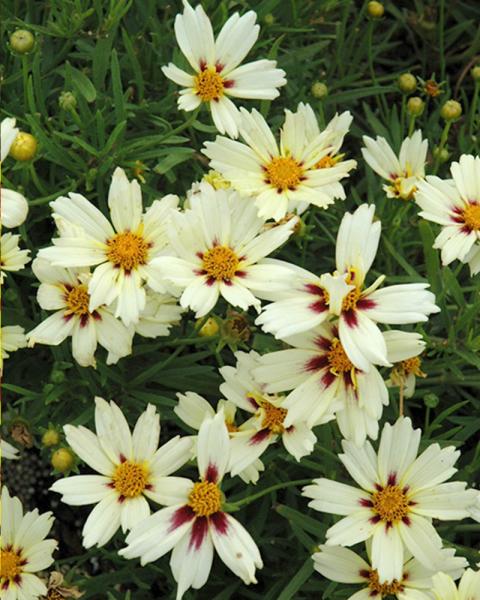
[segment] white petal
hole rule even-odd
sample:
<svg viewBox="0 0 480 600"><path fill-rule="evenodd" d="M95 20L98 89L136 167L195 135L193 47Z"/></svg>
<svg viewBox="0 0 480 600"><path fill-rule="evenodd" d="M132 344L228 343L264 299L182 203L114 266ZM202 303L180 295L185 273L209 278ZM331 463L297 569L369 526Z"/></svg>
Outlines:
<svg viewBox="0 0 480 600"><path fill-rule="evenodd" d="M132 435L133 451L133 456L136 461L141 462L148 460L152 457L158 448L160 433L160 415L157 413L154 405L148 404L146 409L140 416L137 421Z"/></svg>
<svg viewBox="0 0 480 600"><path fill-rule="evenodd" d="M95 545L102 546L106 544L113 536L120 526L121 505L118 499L118 494L112 491L111 494L102 499L92 510L85 523L82 531L84 548L89 548Z"/></svg>
<svg viewBox="0 0 480 600"><path fill-rule="evenodd" d="M323 512L340 515L349 515L363 509L361 500L368 500L369 495L357 488L338 482L324 478L314 479L314 484L303 488L302 495L313 499L309 504L313 509Z"/></svg>
<svg viewBox="0 0 480 600"><path fill-rule="evenodd" d="M55 492L62 494L62 501L71 505L85 505L97 503L112 492L109 486L111 483L111 478L97 475L78 475L60 479L54 482L50 489Z"/></svg>
<svg viewBox="0 0 480 600"><path fill-rule="evenodd" d="M226 470L229 460L229 453L230 445L228 432L225 422L223 411L220 411L215 417L206 419L202 424L199 431L197 443L197 454L198 468L200 477L209 481L216 483L221 480Z"/></svg>
<svg viewBox="0 0 480 600"><path fill-rule="evenodd" d="M399 582L402 578L404 558L403 545L399 532L395 526L388 528L381 522L375 529L372 540L372 567L377 569L380 583L390 582L395 579Z"/></svg>
<svg viewBox="0 0 480 600"><path fill-rule="evenodd" d="M320 550L312 555L315 570L325 577L333 581L344 583L366 583L366 579L358 573L362 571L369 571L370 567L367 562L351 550L341 547L321 545Z"/></svg>
<svg viewBox="0 0 480 600"><path fill-rule="evenodd" d="M141 190L137 180L129 181L123 169L117 167L113 174L108 196L108 204L110 211L113 224L117 232L130 231L136 231L140 224L142 212L142 201Z"/></svg>
<svg viewBox="0 0 480 600"><path fill-rule="evenodd" d="M106 476L111 476L115 468L114 464L105 453L97 437L94 433L82 426L77 427L70 425L65 425L64 430L67 442L78 456L94 470Z"/></svg>

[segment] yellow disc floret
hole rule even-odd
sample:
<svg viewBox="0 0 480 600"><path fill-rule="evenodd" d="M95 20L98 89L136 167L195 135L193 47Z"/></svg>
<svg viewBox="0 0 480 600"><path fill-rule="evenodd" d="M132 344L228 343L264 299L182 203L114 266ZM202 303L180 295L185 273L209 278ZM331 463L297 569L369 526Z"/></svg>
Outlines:
<svg viewBox="0 0 480 600"><path fill-rule="evenodd" d="M480 231L480 204L470 203L463 211L462 215L464 223L471 230L476 231Z"/></svg>
<svg viewBox="0 0 480 600"><path fill-rule="evenodd" d="M268 429L274 433L278 434L283 433L284 429L283 423L287 415L287 409L277 407L270 403L265 401L261 402L261 407L263 414L262 427Z"/></svg>
<svg viewBox="0 0 480 600"><path fill-rule="evenodd" d="M350 290L344 298L342 304L342 311L347 311L356 308L357 303L361 296L361 289L358 287L353 288L355 289Z"/></svg>
<svg viewBox="0 0 480 600"><path fill-rule="evenodd" d="M299 185L303 178L304 170L300 163L291 157L275 157L264 167L265 175L265 182L275 187L278 191L293 190Z"/></svg>
<svg viewBox="0 0 480 600"><path fill-rule="evenodd" d="M239 265L239 259L233 250L226 246L215 246L207 251L202 258L202 263L203 269L208 276L218 281L223 280L229 280L234 277Z"/></svg>
<svg viewBox="0 0 480 600"><path fill-rule="evenodd" d="M190 506L197 516L209 516L221 510L221 492L219 488L215 483L207 481L203 481L195 483L193 488L188 497L188 506Z"/></svg>
<svg viewBox="0 0 480 600"><path fill-rule="evenodd" d="M330 344L330 348L327 353L327 357L331 372L336 375L354 370L354 366L349 359L339 339L337 338L333 338Z"/></svg>
<svg viewBox="0 0 480 600"><path fill-rule="evenodd" d="M196 93L205 103L213 100L217 100L223 96L224 90L224 84L223 79L214 67L207 67L200 72L194 79L194 86Z"/></svg>
<svg viewBox="0 0 480 600"><path fill-rule="evenodd" d="M400 581L394 580L390 582L380 583L378 573L376 569L372 569L369 573L368 580L369 578L369 588L373 595L380 594L383 599L383 596L393 595L400 592L404 591L404 586Z"/></svg>
<svg viewBox="0 0 480 600"><path fill-rule="evenodd" d="M148 253L149 245L141 235L128 231L115 235L107 241L108 250L107 255L108 260L113 263L115 267L124 269L126 272L130 272L137 267L146 263L148 258Z"/></svg>
<svg viewBox="0 0 480 600"><path fill-rule="evenodd" d="M82 284L71 288L66 288L65 296L64 296L67 309L64 314L66 315L74 314L78 316L89 314L89 303L90 297L86 286Z"/></svg>
<svg viewBox="0 0 480 600"><path fill-rule="evenodd" d="M120 496L131 498L141 495L146 487L148 482L147 470L143 465L127 460L117 466L112 477L113 486Z"/></svg>
<svg viewBox="0 0 480 600"><path fill-rule="evenodd" d="M21 574L22 570L22 566L25 562L20 555L16 552L12 550L7 550L2 549L0 559L0 578L3 580L8 580L13 581Z"/></svg>
<svg viewBox="0 0 480 600"><path fill-rule="evenodd" d="M372 499L373 510L376 512L382 521L391 522L396 522L406 517L409 511L409 504L405 494L401 488L397 485L387 485L387 486L378 491L373 494Z"/></svg>

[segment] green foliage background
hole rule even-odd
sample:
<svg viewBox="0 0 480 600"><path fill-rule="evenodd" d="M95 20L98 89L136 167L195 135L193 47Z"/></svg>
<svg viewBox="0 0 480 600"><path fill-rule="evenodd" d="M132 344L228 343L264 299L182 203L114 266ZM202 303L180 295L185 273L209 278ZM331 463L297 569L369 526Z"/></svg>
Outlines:
<svg viewBox="0 0 480 600"><path fill-rule="evenodd" d="M375 21L367 18L366 3L350 0L277 0L247 1L207 0L202 3L218 31L231 12L254 9L262 26L260 38L248 59L270 56L287 72L288 83L276 101L244 104L259 107L274 129L282 123L284 108L294 109L299 101L310 102L324 123L337 111L350 110L355 117L345 148L360 164L346 184L348 198L325 211L311 208L305 217L306 231L282 249L278 256L320 273L334 269L334 241L342 214L363 202L375 203L383 228L380 249L370 277L387 274L387 284L429 281L443 311L418 328L429 342L422 368L429 376L417 382L417 392L405 407L416 425L424 428L423 446L434 441L462 449L458 478L473 483L480 463L478 432L480 428L480 283L458 262L441 269L438 253L430 248L438 228L418 219L415 204L385 199L380 180L360 158L361 135L384 135L397 150L409 127L406 103L395 82L404 71L444 82L442 96L428 100L425 112L416 122L433 147L439 143L444 125L438 110L447 97L461 101L464 116L451 127L447 143L452 161L464 153L479 154L478 84L468 74L480 53L480 5L475 0L386 2L385 18ZM118 164L133 178L139 160L143 165L145 205L170 191L184 196L187 189L207 171L206 159L199 153L203 143L216 135L207 114L180 113L176 107L176 86L165 78L159 68L171 60L181 65L183 60L174 40L173 20L182 3L157 0L5 0L0 43L3 116L15 116L21 129L35 134L40 148L33 162L17 163L8 157L3 165L5 185L24 192L30 203L30 214L20 231L24 245L34 254L50 240L54 231L48 201L77 190L105 211L110 175ZM81 368L71 358L69 340L57 348L39 346L18 351L7 362L3 393L4 431L21 417L32 431L37 449L45 427L70 423L93 427L93 395L117 400L132 425L148 401L156 405L162 413L162 442L183 427L172 411L177 391L195 390L216 403L219 383L218 366L234 363L229 346L219 350L219 338L200 338L190 312L169 337L150 341L137 336L133 355L108 368L100 351L97 370ZM291 481L323 476L349 482L336 455L341 438L335 423L317 428L318 443L313 454L298 463L277 444L263 456L267 467L257 486L246 487L238 478L224 482L227 499L237 500L276 485L285 489L269 492L236 514L256 539L265 561L257 586L246 587L216 558L208 584L185 598L287 600L291 598L345 599L356 589L329 582L314 573L309 555L336 518L311 511ZM43 510L54 506L60 543L58 566L67 569L67 578L86 592L84 598L145 600L176 597L167 557L145 567L117 557L121 534L105 548L82 551L79 535L88 507L72 510L40 490L53 481L48 478L37 483L35 503ZM35 301L37 282L29 268L8 277L3 296L3 324L20 324L28 331L46 317ZM441 535L473 564L477 562L480 525L470 521L437 524ZM35 32L36 47L29 55L19 56L9 50L8 37L18 26ZM264 352L280 347L274 339L254 329L249 341L242 346ZM328 84L329 95L321 101L311 96L311 84L319 80ZM75 110L60 108L59 97L63 91L72 91L78 102ZM398 413L398 396L394 390L383 420L394 420ZM24 463L40 452L42 463L48 466L51 450L24 450ZM22 475L10 466L8 483L13 493ZM439 175L448 178L448 162L439 167ZM218 304L214 314L224 316L226 307Z"/></svg>

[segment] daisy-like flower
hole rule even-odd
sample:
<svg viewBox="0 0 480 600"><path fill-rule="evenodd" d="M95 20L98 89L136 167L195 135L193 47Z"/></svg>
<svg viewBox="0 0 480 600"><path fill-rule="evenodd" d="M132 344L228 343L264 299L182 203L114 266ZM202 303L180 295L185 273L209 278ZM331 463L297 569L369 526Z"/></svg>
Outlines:
<svg viewBox="0 0 480 600"><path fill-rule="evenodd" d="M433 248L441 249L442 264L447 265L456 259L466 262L471 262L472 275L480 269L480 156L462 155L458 162L453 162L451 166L452 180L443 180L435 176L427 176L426 180L420 183L416 197L416 201L422 210L420 216L441 225L442 230L435 240Z"/></svg>
<svg viewBox="0 0 480 600"><path fill-rule="evenodd" d="M72 505L83 505L96 504L86 521L82 530L84 548L88 548L94 545L104 546L121 526L123 533L150 515L147 498L159 504L168 504L178 499L176 488L178 478L169 476L191 458L191 439L176 436L159 448L160 419L154 406L149 404L138 420L132 434L121 410L113 401L109 403L97 396L95 414L96 435L82 426L65 425L64 430L67 442L81 459L100 475L82 475L69 477L55 482L50 489L61 494L63 502Z"/></svg>
<svg viewBox="0 0 480 600"><path fill-rule="evenodd" d="M480 600L480 571L474 571L468 568L463 575L457 587L454 582L452 576L444 572L445 570L442 566L442 572L438 573L432 578L433 584L432 592L435 600Z"/></svg>
<svg viewBox="0 0 480 600"><path fill-rule="evenodd" d="M173 213L169 229L170 244L178 256L163 256L153 260L152 268L158 269L159 274L183 291L180 300L181 306L194 310L197 318L207 314L215 305L220 295L229 303L245 310L252 305L259 311L261 294L269 290L287 289L291 275L287 268L262 260L286 241L291 234L297 222L297 217L282 225L264 232L264 220L258 217L253 203L249 199L240 197L236 192L228 190L215 190L209 185L201 184L201 191L190 198L191 208L183 213Z"/></svg>
<svg viewBox="0 0 480 600"><path fill-rule="evenodd" d="M383 429L377 455L368 441L360 448L348 441L341 442L345 453L338 456L360 488L323 478L314 480L314 484L303 488L303 495L313 499L309 504L314 510L345 516L327 531L327 545L349 546L372 538L372 568L377 570L380 583L401 580L406 548L423 566L432 571L437 571L442 568L441 539L432 524L431 519L458 520L468 516L468 509L474 501L475 490L466 490L466 482L444 482L456 472L454 465L460 454L453 446L441 449L438 444L431 444L417 457L421 433L420 429L414 430L410 419L402 417L392 426L387 423Z"/></svg>
<svg viewBox="0 0 480 600"><path fill-rule="evenodd" d="M39 514L38 509L24 513L20 500L16 497L11 497L7 488L3 485L1 497L2 519L2 535L0 545L0 593L2 600L33 600L46 593L47 589L42 580L34 574L49 567L54 561L52 554L57 547L57 542L52 539L45 539L53 525L53 518L51 512Z"/></svg>
<svg viewBox="0 0 480 600"><path fill-rule="evenodd" d="M123 169L117 168L113 175L108 198L108 203L113 226L98 209L80 194L72 193L68 197L61 197L50 203L58 226L65 229L62 220L66 222L66 232L52 242L55 246L40 250L39 256L48 260L55 266L78 268L96 266L88 286L89 297L89 311L92 312L103 305L110 305L116 300L115 316L121 318L125 325L137 322L146 302L145 282L155 291L164 292L164 287L152 266L152 260L164 251L166 244L167 215L177 206L178 198L172 195L165 196L162 200L156 200L142 215L142 200L140 186L136 180L129 182Z"/></svg>
<svg viewBox="0 0 480 600"><path fill-rule="evenodd" d="M186 424L190 427L198 431L205 419L212 418L219 412L223 413L225 422L231 443L230 450L230 462L227 471L231 470L232 465L236 464L237 460L237 456L234 450L240 450L240 458L242 449L232 443L236 437L247 434L253 435L256 432L250 427L246 428L244 424L237 426L236 419L237 406L233 402L222 400L218 401L216 409L203 397L193 392L187 392L184 394L177 393L178 403L174 409L175 414ZM261 460L253 458L238 474L241 479L247 483L257 484L261 472L265 469ZM196 442L194 445L194 456L196 456Z"/></svg>
<svg viewBox="0 0 480 600"><path fill-rule="evenodd" d="M27 340L25 334L25 330L21 327L17 325L9 326L1 327L0 332L0 344L1 348L0 367L0 372L1 374L4 359L8 358L11 353L21 348L25 348L27 345Z"/></svg>
<svg viewBox="0 0 480 600"><path fill-rule="evenodd" d="M372 568L370 564L356 553L340 546L330 546L322 545L319 552L312 555L315 570L328 579L341 583L358 584L362 586L361 590L349 597L349 600L370 600L374 598L378 600L394 597L398 600L426 600L430 598L427 591L431 589L433 572L427 569L417 560L411 557L406 559L403 565L401 578L380 583L377 570ZM447 572L455 579L460 577L464 569L468 564L465 558L455 556L455 549L441 549L442 569ZM367 544L367 551L371 550Z"/></svg>
<svg viewBox="0 0 480 600"><path fill-rule="evenodd" d="M414 395L417 377L424 378L428 376L421 369L421 365L422 361L419 355L425 350L425 343L419 334L392 330L382 333L386 342L388 351L388 360L394 364L389 380L387 381L387 385L396 386L401 387L405 398L410 398Z"/></svg>
<svg viewBox="0 0 480 600"><path fill-rule="evenodd" d="M12 460L19 459L19 450L15 447L6 441L2 439L0 442L0 459L10 459Z"/></svg>
<svg viewBox="0 0 480 600"><path fill-rule="evenodd" d="M0 262L0 284L2 284L5 278L6 272L13 272L21 270L30 260L29 256L30 250L20 250L19 245L20 235L16 234L6 233L0 237L0 253L1 257Z"/></svg>
<svg viewBox="0 0 480 600"><path fill-rule="evenodd" d="M224 498L220 488L221 481L228 467L230 443L224 416L220 410L214 417L203 422L198 435L197 456L199 480L195 482L182 478L177 478L177 485L171 489L171 497L167 507L155 513L133 528L126 539L128 546L118 552L126 558L141 557L141 565L154 561L173 549L170 564L174 578L178 585L176 599L180 600L189 588L200 589L206 582L210 572L215 548L224 564L247 584L256 583L255 570L263 566L258 548L247 530L234 518L222 509Z"/></svg>
<svg viewBox="0 0 480 600"><path fill-rule="evenodd" d="M231 465L231 474L235 475L263 453L270 444L276 441L280 436L286 450L298 460L312 452L317 439L306 422L306 418L301 419L289 418L289 426L284 425L289 411L285 406L285 395L267 393L264 386L258 383L253 377L253 370L260 364L261 356L254 351L248 353L242 352L235 352L237 362L235 367L229 366L222 367L220 371L225 381L220 386L220 392L229 400L244 411L253 414L252 418L244 424L245 430L232 440L236 459ZM323 422L333 419L334 415L330 413L326 417Z"/></svg>
<svg viewBox="0 0 480 600"><path fill-rule="evenodd" d="M215 40L211 23L200 4L194 9L184 0L184 12L175 17L175 36L182 52L194 71L193 75L180 69L171 62L161 70L170 79L183 87L178 100L179 110L192 111L204 102L209 105L216 128L232 137L238 137L239 112L230 98L274 100L279 94L278 88L286 84L285 71L276 68L276 61L262 59L239 66L258 38L260 28L256 23L256 14L251 10L241 17L235 12L226 22Z"/></svg>
<svg viewBox="0 0 480 600"><path fill-rule="evenodd" d="M106 363L110 364L131 353L131 335L123 323L114 317L109 307L100 306L91 312L89 308L90 302L89 285L90 275L88 271L62 268L53 266L46 259L38 258L32 262L32 270L41 283L37 293L37 300L43 309L57 311L27 334L28 343L31 348L37 343L57 346L68 337L72 336L72 355L79 364L84 367L96 365L95 354L98 343L115 357L110 356Z"/></svg>
<svg viewBox="0 0 480 600"><path fill-rule="evenodd" d="M280 134L280 144L278 145L264 118L255 109L250 113L242 108L240 134L245 143L218 136L214 142L205 142L204 154L210 159L210 166L222 174L239 193L254 196L259 216L279 220L294 209L311 204L325 208L334 202L335 197L346 197L339 182L357 165L355 160L343 160L338 151L343 139L346 124L351 118L347 112L335 117L323 132L319 132L312 109L307 105L300 104L295 114L287 110L284 124ZM312 126L316 134L312 138Z"/></svg>
<svg viewBox="0 0 480 600"><path fill-rule="evenodd" d="M11 228L20 226L25 220L28 213L28 203L24 196L19 193L12 190L6 189L2 186L0 191L1 197L1 223L3 227ZM9 152L12 144L20 130L16 126L16 118L4 118L0 124L0 163L2 163Z"/></svg>
<svg viewBox="0 0 480 600"><path fill-rule="evenodd" d="M384 185L383 188L388 198L397 198L403 200L410 200L415 196L419 184L425 176L425 166L428 147L428 140L422 140L421 130L416 130L411 137L407 137L402 143L398 158L394 153L387 141L382 137L377 137L375 140L367 136L362 136L365 146L362 150L363 157L369 166L378 174L390 183Z"/></svg>

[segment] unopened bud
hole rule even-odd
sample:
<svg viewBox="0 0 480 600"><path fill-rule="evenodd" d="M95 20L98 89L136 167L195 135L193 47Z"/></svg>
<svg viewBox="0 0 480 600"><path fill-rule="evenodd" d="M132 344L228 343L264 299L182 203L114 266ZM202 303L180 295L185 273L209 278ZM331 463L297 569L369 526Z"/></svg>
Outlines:
<svg viewBox="0 0 480 600"><path fill-rule="evenodd" d="M475 81L479 81L480 79L480 65L477 65L473 67L470 72L472 77Z"/></svg>
<svg viewBox="0 0 480 600"><path fill-rule="evenodd" d="M209 317L202 326L198 332L199 335L203 337L210 337L215 335L219 330L219 326L217 322L213 317Z"/></svg>
<svg viewBox="0 0 480 600"><path fill-rule="evenodd" d="M434 158L438 160L441 164L445 162L449 159L450 155L448 151L445 147L441 148L437 146L433 148L433 154Z"/></svg>
<svg viewBox="0 0 480 600"><path fill-rule="evenodd" d="M34 136L28 133L20 131L17 135L10 148L9 154L16 160L21 161L26 161L30 160L35 156L37 149L37 142Z"/></svg>
<svg viewBox="0 0 480 600"><path fill-rule="evenodd" d="M58 431L52 428L53 429L48 429L43 435L41 441L43 446L48 447L56 446L60 441L60 435Z"/></svg>
<svg viewBox="0 0 480 600"><path fill-rule="evenodd" d="M19 29L11 34L10 39L10 46L12 50L18 54L25 54L29 52L33 49L35 43L35 39L33 34L27 30Z"/></svg>
<svg viewBox="0 0 480 600"><path fill-rule="evenodd" d="M409 99L407 103L407 110L409 114L416 117L421 116L424 110L425 106L425 102L418 96L414 96Z"/></svg>
<svg viewBox="0 0 480 600"><path fill-rule="evenodd" d="M321 82L317 81L317 82L313 83L311 87L311 92L314 97L318 99L322 99L328 95L328 89L327 85Z"/></svg>
<svg viewBox="0 0 480 600"><path fill-rule="evenodd" d="M398 79L398 87L402 92L407 94L412 93L416 90L417 84L415 76L410 73L403 73Z"/></svg>
<svg viewBox="0 0 480 600"><path fill-rule="evenodd" d="M367 7L367 11L370 17L377 19L383 17L385 10L383 4L377 1L372 0L368 3Z"/></svg>
<svg viewBox="0 0 480 600"><path fill-rule="evenodd" d="M449 100L444 103L441 109L440 114L443 119L447 121L454 121L460 118L462 114L462 107L460 103L454 100Z"/></svg>
<svg viewBox="0 0 480 600"><path fill-rule="evenodd" d="M74 465L75 461L75 457L73 453L70 449L66 448L60 448L54 452L51 457L51 464L55 470L61 473L65 473L69 471Z"/></svg>
<svg viewBox="0 0 480 600"><path fill-rule="evenodd" d="M73 92L69 91L61 91L59 98L59 105L62 110L69 111L75 109L77 105L77 99Z"/></svg>

